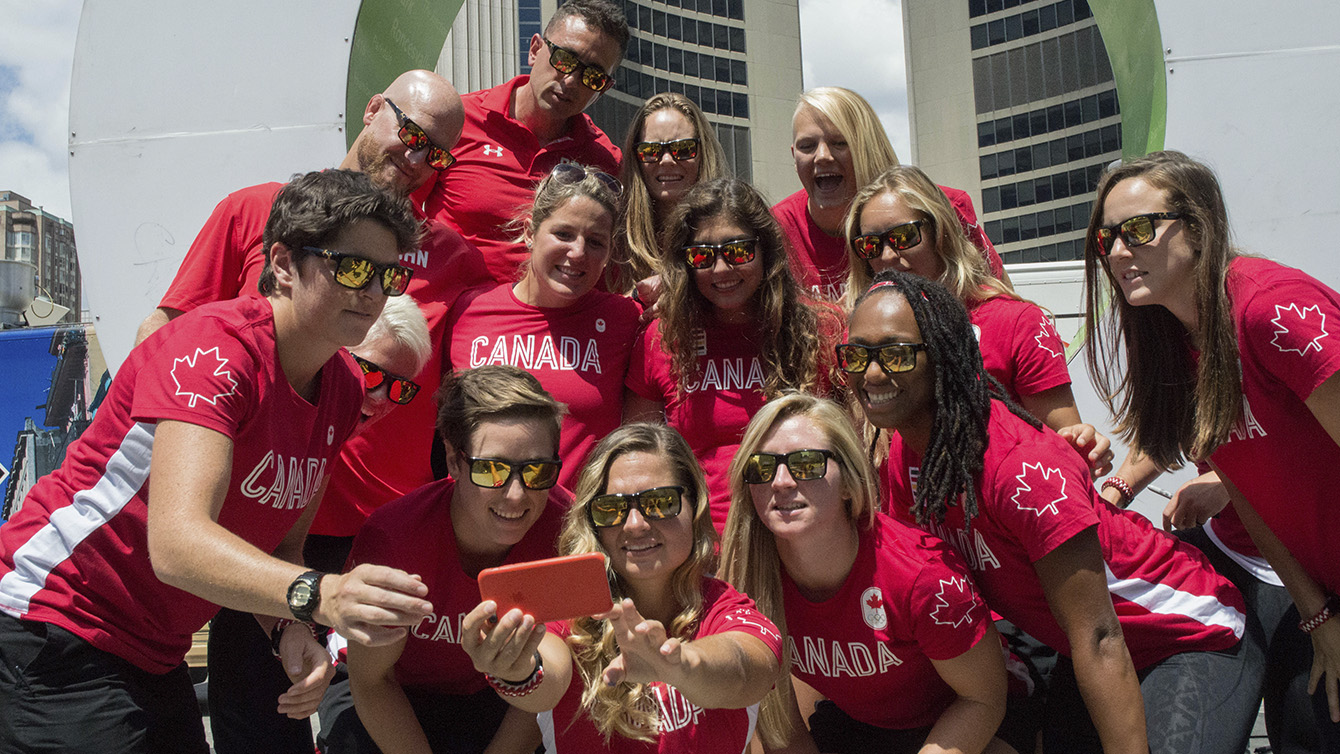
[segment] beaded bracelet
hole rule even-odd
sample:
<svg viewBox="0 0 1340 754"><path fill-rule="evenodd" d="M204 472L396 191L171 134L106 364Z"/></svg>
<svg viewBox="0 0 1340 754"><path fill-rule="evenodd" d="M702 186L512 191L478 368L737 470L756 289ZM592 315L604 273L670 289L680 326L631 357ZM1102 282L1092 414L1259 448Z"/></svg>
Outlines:
<svg viewBox="0 0 1340 754"><path fill-rule="evenodd" d="M271 647L274 657L280 657L280 643L284 630L289 626L296 623L301 623L306 626L312 633L314 638L320 636L320 630L315 622L305 622L287 618L280 618L270 632Z"/></svg>
<svg viewBox="0 0 1340 754"><path fill-rule="evenodd" d="M539 687L544 677L544 673L540 655L538 651L534 653L535 667L531 674L524 680L517 682L507 681L489 674L485 674L486 682L499 693L508 697L521 697L529 694Z"/></svg>
<svg viewBox="0 0 1340 754"><path fill-rule="evenodd" d="M1102 484L1100 489L1105 490L1108 488L1115 488L1122 497L1123 504L1128 505L1134 500L1134 493L1130 485L1123 479L1117 476L1113 476L1106 479Z"/></svg>
<svg viewBox="0 0 1340 754"><path fill-rule="evenodd" d="M1309 634L1313 632L1328 620L1340 612L1340 598L1334 595L1330 595L1326 603L1317 614L1306 620L1300 621L1299 626L1300 630Z"/></svg>

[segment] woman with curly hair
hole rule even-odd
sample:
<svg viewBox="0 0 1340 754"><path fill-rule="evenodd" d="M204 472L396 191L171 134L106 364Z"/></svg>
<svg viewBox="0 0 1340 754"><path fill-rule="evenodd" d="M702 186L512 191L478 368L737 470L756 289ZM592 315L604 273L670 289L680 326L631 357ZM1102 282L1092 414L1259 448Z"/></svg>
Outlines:
<svg viewBox="0 0 1340 754"><path fill-rule="evenodd" d="M659 300L660 318L648 326L634 349L626 382L625 419L668 422L685 436L707 473L714 524L722 530L729 505L728 466L751 415L769 399L789 390L826 393L831 387L831 359L825 357L841 331L840 319L830 308L809 303L790 273L783 235L761 195L747 183L734 179L718 179L698 184L688 192L670 218L663 245L663 290Z"/></svg>
<svg viewBox="0 0 1340 754"><path fill-rule="evenodd" d="M666 226L666 221L686 192L696 183L725 176L728 172L725 155L712 127L698 106L682 94L662 93L647 99L634 115L624 146L624 156L619 176L625 188L624 227L624 250L622 259L611 260L606 271L609 291L631 293L637 283L658 274L660 265L658 239Z"/></svg>
<svg viewBox="0 0 1340 754"><path fill-rule="evenodd" d="M758 704L777 679L782 644L772 623L758 612L749 598L709 574L716 569L716 533L709 519L703 474L683 437L666 425L628 424L611 433L596 446L583 470L575 494L578 502L566 515L558 547L565 554L599 552L606 556L608 582L616 603L608 614L543 625L516 609L497 617L495 604L487 600L463 619L463 648L512 706L538 714L547 753L600 752L696 751L705 754L737 754L748 747Z"/></svg>

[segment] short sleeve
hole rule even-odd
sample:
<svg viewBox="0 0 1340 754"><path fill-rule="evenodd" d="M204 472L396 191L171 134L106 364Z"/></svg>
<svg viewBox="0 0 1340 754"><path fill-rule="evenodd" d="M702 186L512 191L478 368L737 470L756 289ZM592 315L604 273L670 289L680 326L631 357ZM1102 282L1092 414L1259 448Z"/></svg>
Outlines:
<svg viewBox="0 0 1340 754"><path fill-rule="evenodd" d="M1084 530L1099 523L1093 507L1093 486L1081 459L1058 438L1050 435L1056 442L1017 446L1008 452L991 472L993 476L985 493L996 497L991 506L984 506L996 520L997 525L1008 532L1024 548L1030 562L1036 562Z"/></svg>
<svg viewBox="0 0 1340 754"><path fill-rule="evenodd" d="M659 325L658 320L652 320L634 340L625 383L627 388L643 398L654 401L666 401L668 397L661 380L662 373L668 370L667 357L660 348Z"/></svg>
<svg viewBox="0 0 1340 754"><path fill-rule="evenodd" d="M1306 400L1314 390L1340 369L1340 341L1335 332L1340 323L1340 296L1313 280L1301 277L1261 290L1247 303L1242 315L1240 350L1301 399Z"/></svg>
<svg viewBox="0 0 1340 754"><path fill-rule="evenodd" d="M712 579L704 583L704 598L707 603L704 618L695 638L729 632L738 632L753 636L763 642L780 662L782 649L781 636L774 623L756 608L754 601L724 582Z"/></svg>
<svg viewBox="0 0 1340 754"><path fill-rule="evenodd" d="M1017 315L1012 330L1012 345L1014 365L1014 391L1021 396L1031 395L1072 383L1065 360L1065 348L1051 320L1041 308L1031 303L1019 302Z"/></svg>
<svg viewBox="0 0 1340 754"><path fill-rule="evenodd" d="M933 660L948 660L960 656L978 643L985 634L990 614L979 594L966 566L960 557L946 546L937 547L936 557L929 558L915 580L910 595L913 632L917 642L927 656Z"/></svg>
<svg viewBox="0 0 1340 754"><path fill-rule="evenodd" d="M239 338L237 332L211 317L197 319L192 327L175 327L170 336L162 341L136 374L136 384L131 414L136 421L176 420L205 427L235 439L240 426L251 418L259 399L257 381L261 367L255 356Z"/></svg>
<svg viewBox="0 0 1340 754"><path fill-rule="evenodd" d="M231 194L217 205L195 238L159 306L182 311L188 311L206 303L232 299L244 294L259 295L257 290L246 290L246 281L258 279L264 260L261 233L268 218L274 196L282 185L276 183L251 187Z"/></svg>

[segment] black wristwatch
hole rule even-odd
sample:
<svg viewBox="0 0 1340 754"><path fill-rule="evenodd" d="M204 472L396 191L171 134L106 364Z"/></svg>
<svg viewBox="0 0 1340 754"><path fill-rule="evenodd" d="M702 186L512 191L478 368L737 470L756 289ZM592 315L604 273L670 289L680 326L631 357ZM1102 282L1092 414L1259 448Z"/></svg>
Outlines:
<svg viewBox="0 0 1340 754"><path fill-rule="evenodd" d="M319 571L308 571L297 577L290 585L287 591L287 603L292 614L296 620L309 623L313 621L313 615L320 603L320 581L325 574Z"/></svg>

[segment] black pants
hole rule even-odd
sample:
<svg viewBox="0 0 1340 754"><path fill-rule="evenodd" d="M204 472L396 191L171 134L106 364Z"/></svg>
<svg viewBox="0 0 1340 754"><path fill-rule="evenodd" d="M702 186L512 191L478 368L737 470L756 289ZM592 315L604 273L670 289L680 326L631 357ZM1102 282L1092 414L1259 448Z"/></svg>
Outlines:
<svg viewBox="0 0 1340 754"><path fill-rule="evenodd" d="M490 688L472 695L458 696L422 692L407 688L405 692L432 750L437 754L481 754L492 740L502 722L509 705ZM321 731L318 737L319 750L327 754L379 754L380 750L372 740L354 708L347 675L342 666L336 681L332 683L320 708Z"/></svg>

